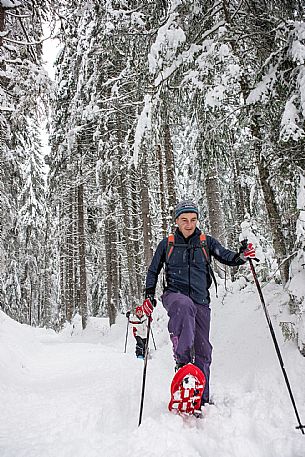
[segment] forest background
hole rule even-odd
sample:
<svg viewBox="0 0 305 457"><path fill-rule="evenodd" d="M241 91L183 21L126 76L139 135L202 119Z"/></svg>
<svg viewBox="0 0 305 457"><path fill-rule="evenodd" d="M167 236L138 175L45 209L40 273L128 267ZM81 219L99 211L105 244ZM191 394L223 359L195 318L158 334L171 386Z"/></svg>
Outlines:
<svg viewBox="0 0 305 457"><path fill-rule="evenodd" d="M305 263L305 12L302 0L222 0L218 1L184 0L53 0L0 0L0 307L10 316L23 323L60 329L79 312L84 329L89 315L108 317L112 325L118 314L142 302L146 271L157 243L173 229L173 208L180 198L191 197L199 203L202 229L233 249L238 249L241 234L254 243L261 261L257 269L262 284L272 281L281 282L290 295L288 306L291 318L281 325L286 336L296 340L300 351L305 355L305 288L299 286ZM47 24L51 36L59 41L55 81L51 80L43 65L43 27ZM241 274L248 280L248 269L230 270L215 264L216 274L226 282L233 281ZM51 150L46 156L41 140L41 128L47 118Z"/></svg>

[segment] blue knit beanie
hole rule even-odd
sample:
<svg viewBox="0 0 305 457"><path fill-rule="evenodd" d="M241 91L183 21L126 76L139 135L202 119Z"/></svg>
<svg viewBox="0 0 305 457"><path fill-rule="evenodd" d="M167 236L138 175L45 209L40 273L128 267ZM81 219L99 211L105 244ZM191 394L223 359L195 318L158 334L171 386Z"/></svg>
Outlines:
<svg viewBox="0 0 305 457"><path fill-rule="evenodd" d="M176 205L175 212L175 219L177 219L181 214L186 213L196 213L199 218L199 213L197 205L190 200L183 200Z"/></svg>

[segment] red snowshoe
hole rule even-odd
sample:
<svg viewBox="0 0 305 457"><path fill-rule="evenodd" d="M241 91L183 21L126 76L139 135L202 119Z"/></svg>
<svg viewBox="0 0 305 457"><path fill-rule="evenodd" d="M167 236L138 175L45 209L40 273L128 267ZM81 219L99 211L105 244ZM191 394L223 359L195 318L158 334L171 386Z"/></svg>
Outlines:
<svg viewBox="0 0 305 457"><path fill-rule="evenodd" d="M171 399L168 407L169 411L172 411L176 413L182 413L188 415L196 414L196 410L200 410L202 396L206 382L205 376L201 370L190 362L189 364L185 365L178 370L174 376L171 385Z"/></svg>

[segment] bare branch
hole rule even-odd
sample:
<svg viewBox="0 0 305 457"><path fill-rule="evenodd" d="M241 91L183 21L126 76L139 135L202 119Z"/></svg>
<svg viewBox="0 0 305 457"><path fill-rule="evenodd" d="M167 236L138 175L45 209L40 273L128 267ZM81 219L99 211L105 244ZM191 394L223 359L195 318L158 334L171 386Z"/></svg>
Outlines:
<svg viewBox="0 0 305 457"><path fill-rule="evenodd" d="M45 41L51 37L49 35L49 37L41 39L42 40L32 42L20 41L15 40L7 38L8 37L3 37L3 40L7 41L11 43L20 45L29 46L35 46L41 44Z"/></svg>
<svg viewBox="0 0 305 457"><path fill-rule="evenodd" d="M29 18L33 16L30 14L18 15L20 14L15 14L10 11L6 11L6 14L10 16L12 16L16 18Z"/></svg>

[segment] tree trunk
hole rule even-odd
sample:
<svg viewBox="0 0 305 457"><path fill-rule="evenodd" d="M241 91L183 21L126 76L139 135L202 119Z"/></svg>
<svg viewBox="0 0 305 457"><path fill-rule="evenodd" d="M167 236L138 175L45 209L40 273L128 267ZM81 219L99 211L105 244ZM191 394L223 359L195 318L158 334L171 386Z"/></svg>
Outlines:
<svg viewBox="0 0 305 457"><path fill-rule="evenodd" d="M141 211L141 203L139 200L140 190L139 192L138 175L138 171L136 174L134 169L132 167L131 172L131 190L132 212L132 227L134 235L133 239L134 267L135 284L136 288L136 294L135 299L137 303L141 301L143 289L143 282L142 280L144 267L143 256L143 248L140 253L140 239L143 239L143 231L139 231L142 224Z"/></svg>
<svg viewBox="0 0 305 457"><path fill-rule="evenodd" d="M279 264L283 261L286 256L286 249L284 240L284 236L281 229L282 225L281 219L277 207L273 190L270 184L269 168L261 154L261 146L262 142L258 116L252 115L252 124L251 124L253 136L255 140L254 145L257 166L258 168L261 186L272 235L273 245ZM286 284L289 278L289 263L285 262L280 268L281 279L284 286Z"/></svg>
<svg viewBox="0 0 305 457"><path fill-rule="evenodd" d="M275 252L278 259L279 264L285 259L286 255L286 251L284 239L284 236L281 229L281 219L276 205L275 198L273 190L270 185L269 178L269 169L262 161L258 161L258 166L259 174L265 203L270 225ZM289 263L287 260L280 268L281 277L283 285L285 285L289 278Z"/></svg>
<svg viewBox="0 0 305 457"><path fill-rule="evenodd" d="M233 157L232 165L233 167L234 193L234 197L236 206L235 219L234 230L235 234L240 233L240 226L244 219L246 211L248 211L248 207L246 210L246 204L243 190L241 184L241 179L240 181L241 175L240 166L238 161L234 147L231 148ZM234 144L234 137L232 140L232 147Z"/></svg>
<svg viewBox="0 0 305 457"><path fill-rule="evenodd" d="M0 32L4 32L5 24L5 10L1 4L0 5ZM0 48L3 44L3 39L0 34Z"/></svg>
<svg viewBox="0 0 305 457"><path fill-rule="evenodd" d="M60 262L59 266L60 272L60 284L59 282L60 290L60 310L59 308L60 325L64 324L63 323L63 317L67 315L66 310L66 300L65 293L66 289L65 280L65 266L66 264L65 259L65 255L63 247L61 242L60 251Z"/></svg>
<svg viewBox="0 0 305 457"><path fill-rule="evenodd" d="M144 258L146 269L150 264L153 254L152 245L152 231L150 213L150 209L148 187L147 165L146 158L145 154L142 165L142 171L141 194L141 204L143 227L143 236L144 254Z"/></svg>
<svg viewBox="0 0 305 457"><path fill-rule="evenodd" d="M157 157L159 168L159 175L160 189L159 193L160 199L161 212L162 224L162 233L165 238L167 231L166 209L165 196L164 171L163 156L161 146L159 143L157 146Z"/></svg>
<svg viewBox="0 0 305 457"><path fill-rule="evenodd" d="M118 285L117 262L117 250L116 229L116 225L115 221L112 216L113 212L110 208L109 211L109 216L105 222L105 241L106 261L107 281L106 279L107 287L107 304L109 320L110 326L115 324L117 310L118 308Z"/></svg>
<svg viewBox="0 0 305 457"><path fill-rule="evenodd" d="M167 113L164 126L164 141L165 159L166 169L167 185L168 199L168 203L167 214L168 212L167 221L167 226L172 232L173 226L173 214L176 202L175 178L175 174L174 155L170 132L169 122L167 118Z"/></svg>
<svg viewBox="0 0 305 457"><path fill-rule="evenodd" d="M87 324L88 313L87 304L87 285L86 274L85 241L84 218L84 187L82 182L78 187L78 227L79 267L79 274L80 282L79 280L80 288L80 308L82 319L82 328L85 329Z"/></svg>
<svg viewBox="0 0 305 457"><path fill-rule="evenodd" d="M127 265L127 283L124 288L128 304L132 302L135 298L136 294L136 286L135 267L134 269L135 262L135 258L132 240L134 236L132 229L131 200L131 194L130 190L131 184L130 182L126 183L127 178L125 174L120 174L119 181L119 191L121 200L123 215L123 230L121 231L122 235L122 242L124 246L127 253L127 257L126 261Z"/></svg>
<svg viewBox="0 0 305 457"><path fill-rule="evenodd" d="M74 201L74 194L73 189L70 189L70 197L68 216L68 222L67 233L64 240L61 242L65 242L66 246L65 279L65 298L66 318L70 323L74 315L75 300L74 268L73 235L73 219L74 213L73 209Z"/></svg>
<svg viewBox="0 0 305 457"><path fill-rule="evenodd" d="M207 176L205 180L206 193L208 208L208 213L210 232L211 235L218 240L224 245L226 241L225 236L224 220L222 207L221 202L221 196L219 186L219 180L216 159L213 157L210 164Z"/></svg>
<svg viewBox="0 0 305 457"><path fill-rule="evenodd" d="M269 222L272 236L274 250L279 264L282 262L286 255L286 250L283 232L282 231L282 223L275 199L274 193L270 183L269 169L261 153L263 142L260 115L258 112L254 112L254 108L248 110L248 114L250 121L250 127L253 139L253 147L259 174L260 181ZM289 278L289 265L286 261L280 268L281 279L284 286ZM249 93L249 85L246 77L242 77L240 82L244 100L246 100Z"/></svg>
<svg viewBox="0 0 305 457"><path fill-rule="evenodd" d="M219 185L219 181L216 158L212 156L209 168L205 182L206 194L208 210L209 228L210 234L215 238L222 244L224 245L226 241L225 238L225 232L223 212L221 202L221 197ZM225 274L225 267L220 265L216 262L214 262L214 269L220 277L224 278Z"/></svg>

